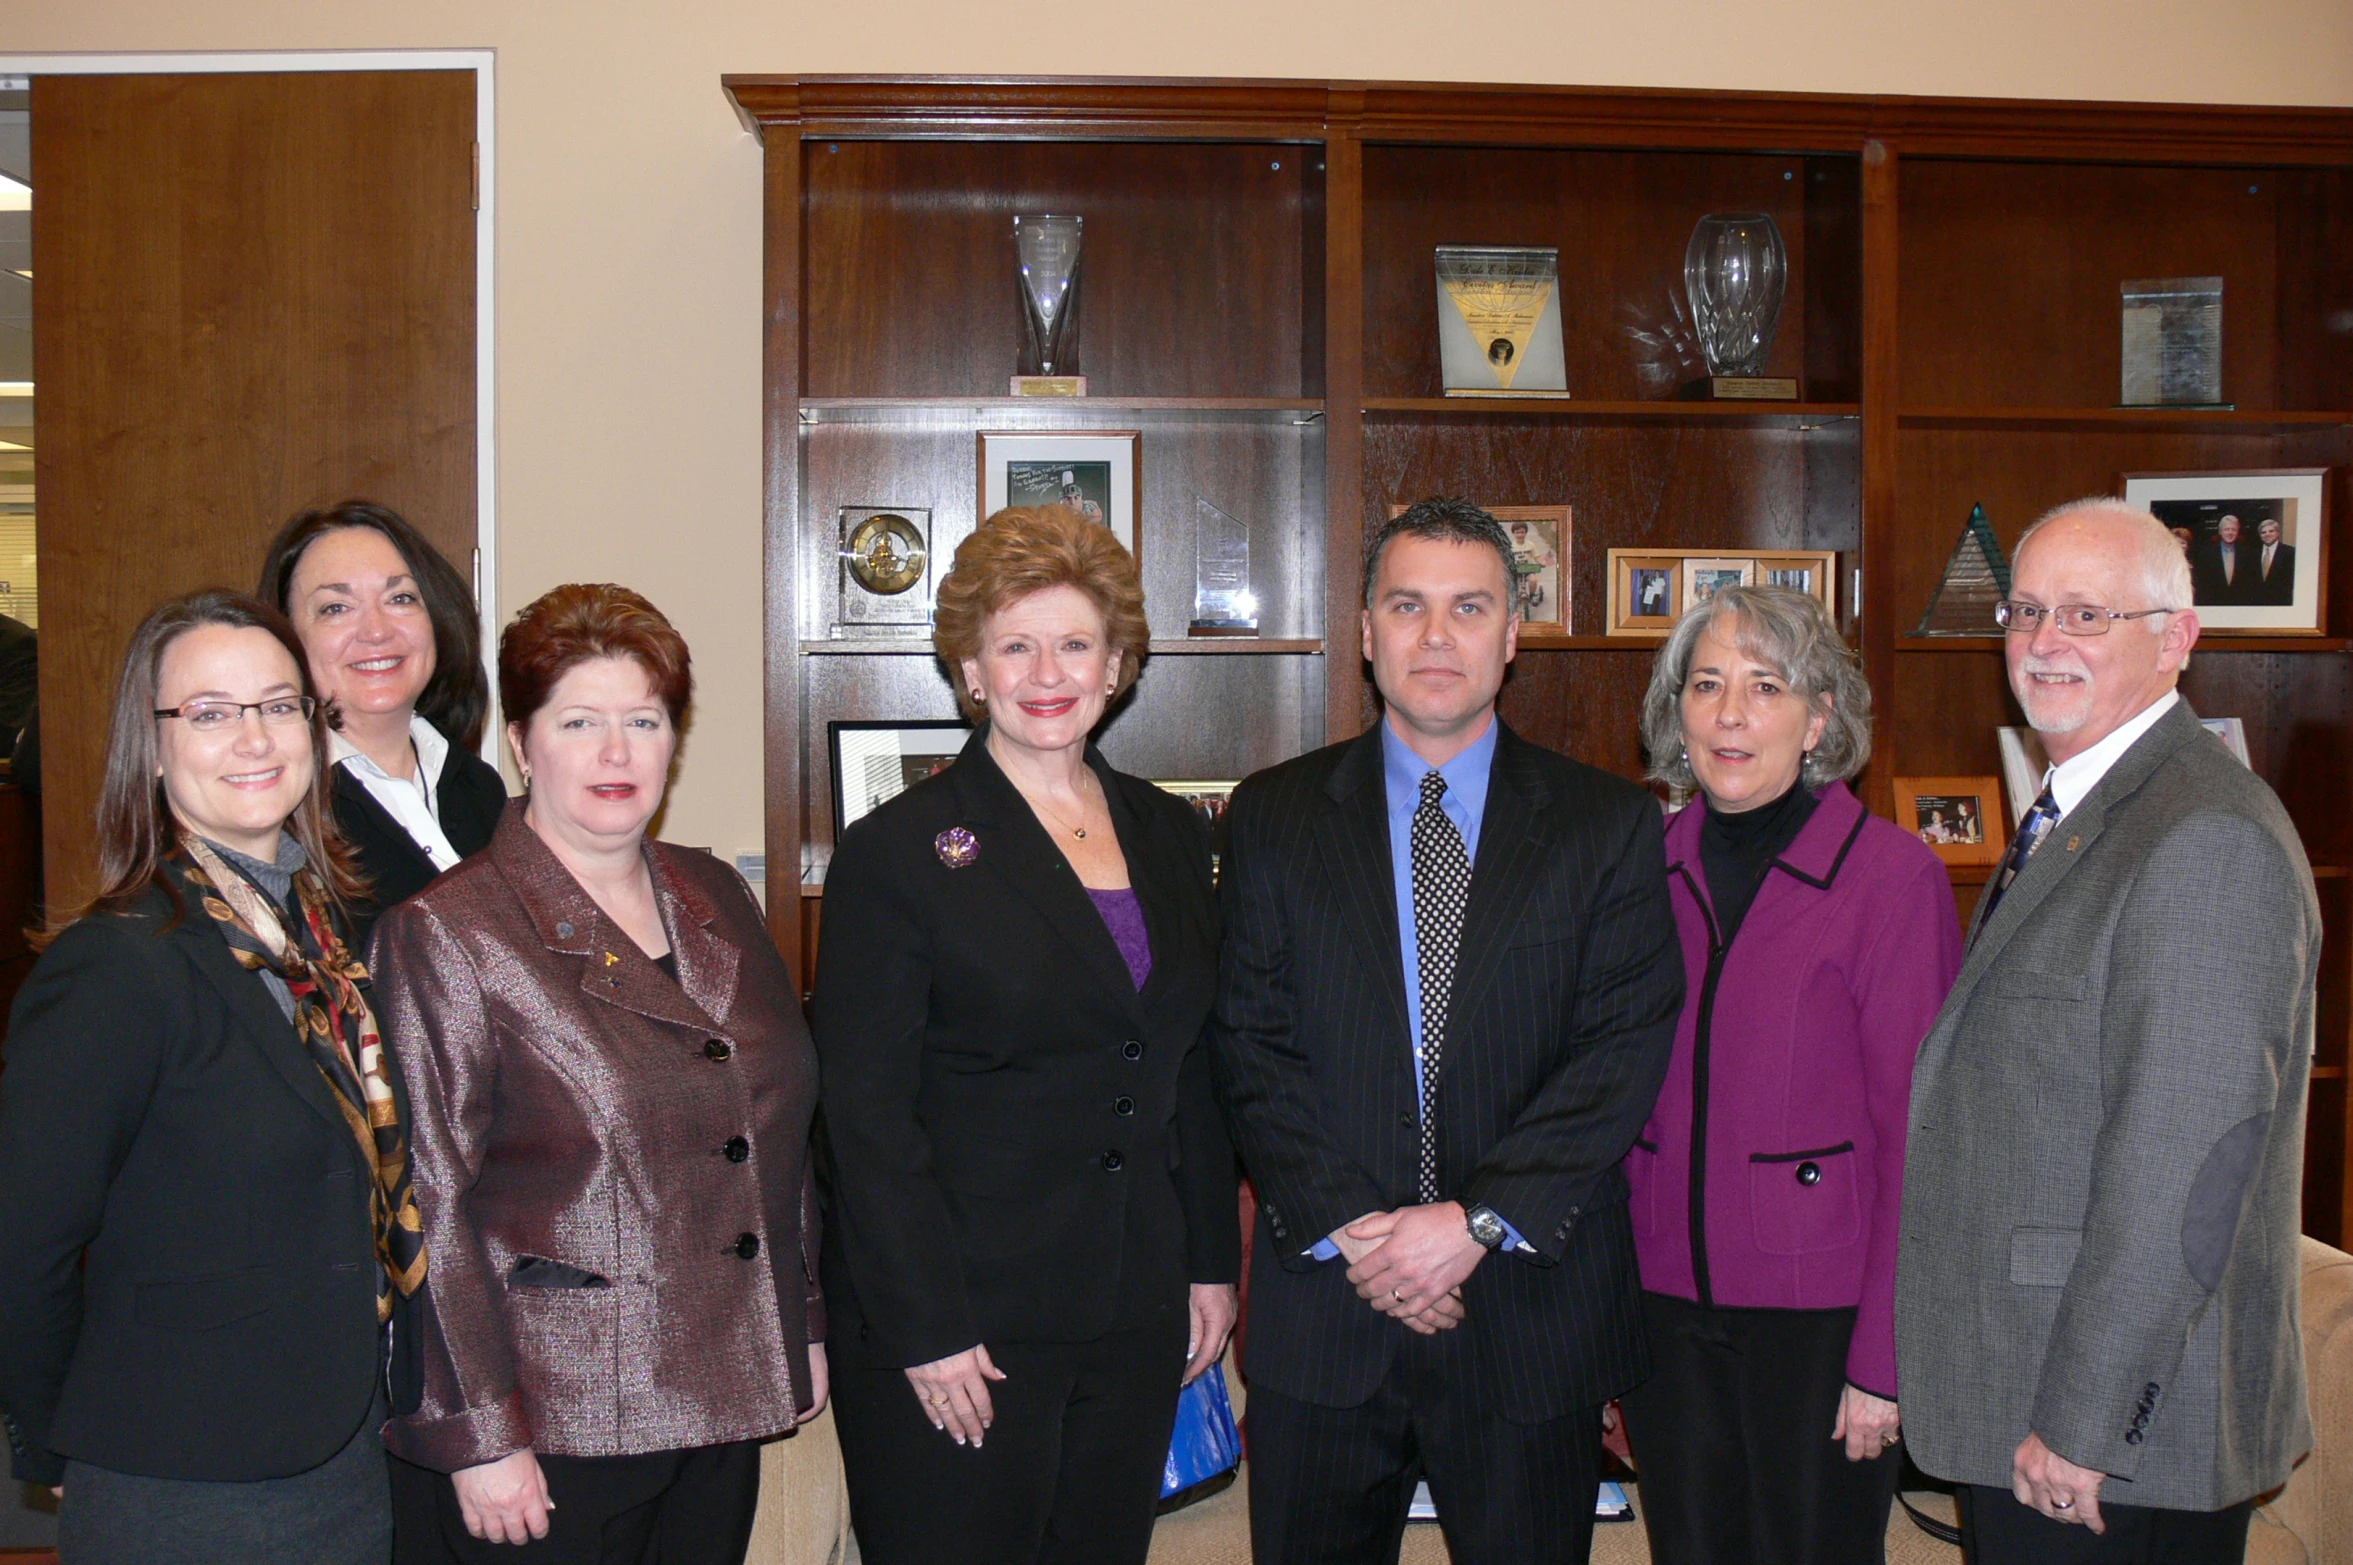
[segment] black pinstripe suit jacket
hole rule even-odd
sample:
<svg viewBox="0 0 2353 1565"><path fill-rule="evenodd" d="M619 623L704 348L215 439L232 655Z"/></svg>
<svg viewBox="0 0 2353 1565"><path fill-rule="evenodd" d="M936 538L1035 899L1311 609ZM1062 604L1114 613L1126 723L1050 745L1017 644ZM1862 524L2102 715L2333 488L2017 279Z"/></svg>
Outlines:
<svg viewBox="0 0 2353 1565"><path fill-rule="evenodd" d="M1488 1256L1465 1285L1466 1322L1418 1346L1483 1407L1527 1423L1604 1401L1648 1373L1624 1181L1617 1166L1651 1109L1666 1068L1685 984L1665 880L1660 809L1643 789L1523 741L1504 727L1491 769L1436 1097L1443 1189L1451 1199L1492 1206L1538 1250ZM1415 1202L1419 1130L1378 730L1252 776L1234 794L1222 877L1227 926L1212 1036L1219 1089L1260 1202L1251 1284L1247 1369L1253 1383L1320 1406L1353 1407L1372 1395L1410 1332L1358 1300L1338 1262L1315 1263L1304 1254L1321 1237L1366 1213Z"/></svg>

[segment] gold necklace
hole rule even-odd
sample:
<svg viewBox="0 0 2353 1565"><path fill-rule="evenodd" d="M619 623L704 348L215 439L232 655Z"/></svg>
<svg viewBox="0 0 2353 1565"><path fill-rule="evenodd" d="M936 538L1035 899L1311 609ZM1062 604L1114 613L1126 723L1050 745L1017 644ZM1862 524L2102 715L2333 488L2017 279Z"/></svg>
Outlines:
<svg viewBox="0 0 2353 1565"><path fill-rule="evenodd" d="M1076 840L1086 840L1088 834L1085 827L1083 810L1086 802L1082 796L1082 809L1081 824L1075 827L1065 824L1055 812L1047 809L1040 801L1029 794L1026 789L1020 789L1025 800L1038 813L1059 829L1068 831Z"/></svg>

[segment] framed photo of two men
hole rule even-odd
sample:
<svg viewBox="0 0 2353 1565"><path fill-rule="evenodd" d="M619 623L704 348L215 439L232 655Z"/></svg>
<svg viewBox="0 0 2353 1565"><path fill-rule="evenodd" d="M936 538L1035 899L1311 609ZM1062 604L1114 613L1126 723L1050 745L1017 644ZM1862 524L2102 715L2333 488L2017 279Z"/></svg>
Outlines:
<svg viewBox="0 0 2353 1565"><path fill-rule="evenodd" d="M2147 508L2167 526L2191 563L2193 603L2203 635L2319 635L2325 631L2328 536L2326 467L2253 470L2125 474L2122 494L2127 503Z"/></svg>

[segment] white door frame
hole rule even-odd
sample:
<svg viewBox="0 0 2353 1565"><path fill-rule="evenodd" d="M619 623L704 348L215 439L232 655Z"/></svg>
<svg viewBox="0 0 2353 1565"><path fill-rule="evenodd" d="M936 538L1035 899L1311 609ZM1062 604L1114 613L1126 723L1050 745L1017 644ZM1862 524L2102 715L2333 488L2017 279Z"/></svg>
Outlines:
<svg viewBox="0 0 2353 1565"><path fill-rule="evenodd" d="M495 204L496 178L495 49L443 49L125 53L0 53L0 79L52 75L468 70L475 74L479 204L476 216L477 531L475 584L484 653L494 662L498 628L495 329ZM498 695L493 669L481 753L495 767L500 759Z"/></svg>

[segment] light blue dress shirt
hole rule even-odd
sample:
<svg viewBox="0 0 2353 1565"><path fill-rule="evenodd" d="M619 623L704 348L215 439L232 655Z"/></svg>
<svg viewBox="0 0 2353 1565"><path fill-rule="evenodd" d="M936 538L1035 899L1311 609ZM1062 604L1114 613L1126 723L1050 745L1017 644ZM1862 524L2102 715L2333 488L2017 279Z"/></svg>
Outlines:
<svg viewBox="0 0 2353 1565"><path fill-rule="evenodd" d="M1385 789L1406 1007L1412 1038L1412 1071L1418 1109L1426 1112L1421 985L1412 880L1411 827L1420 805L1422 779L1432 768L1405 743L1385 719L1380 724ZM1448 784L1440 806L1461 835L1467 859L1475 864L1499 725L1491 718L1485 732L1438 770ZM1315 1259L1334 1259L1340 1253L1328 1236L1310 1250ZM1529 1249L1520 1234L1506 1222L1506 1247Z"/></svg>

